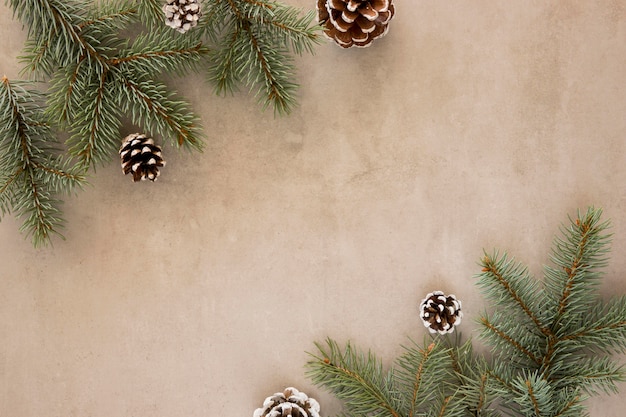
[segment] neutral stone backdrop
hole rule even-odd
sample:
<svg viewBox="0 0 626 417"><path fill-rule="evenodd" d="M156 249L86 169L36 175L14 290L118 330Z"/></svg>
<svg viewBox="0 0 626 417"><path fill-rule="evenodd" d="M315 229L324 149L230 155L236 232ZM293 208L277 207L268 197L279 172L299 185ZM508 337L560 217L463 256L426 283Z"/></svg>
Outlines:
<svg viewBox="0 0 626 417"><path fill-rule="evenodd" d="M419 340L426 334L417 314L417 304L425 294L438 288L462 298L466 317L463 334L477 336L473 320L487 306L473 279L483 250L507 250L539 277L558 225L588 206L602 207L614 233L612 257L601 291L606 295L626 292L626 5L625 1L397 1L397 12L388 35L367 49L343 50L328 42L318 47L315 55L298 58L299 106L289 117L274 118L271 111L262 112L251 96L216 97L200 76L173 81L201 117L208 137L205 152L192 154L165 147L166 165L158 182L133 184L115 162L97 169L85 190L65 200L66 240L55 239L53 248L35 250L19 231L21 221L8 214L0 224L0 415L9 417L214 416L250 416L267 396L292 384L320 401L325 415L338 413L339 404L305 377L303 366L314 343L328 336L376 351L389 365L409 336ZM19 78L18 56L26 35L5 4L0 5L0 70L11 79ZM626 396L616 395L588 401L591 417L623 416ZM291 5L313 10L316 0L288 0Z"/></svg>

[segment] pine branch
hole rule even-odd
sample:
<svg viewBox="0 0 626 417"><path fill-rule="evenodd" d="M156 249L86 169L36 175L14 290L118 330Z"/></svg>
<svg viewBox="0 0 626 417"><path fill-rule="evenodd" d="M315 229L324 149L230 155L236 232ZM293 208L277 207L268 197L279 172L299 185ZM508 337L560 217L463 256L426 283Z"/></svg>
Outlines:
<svg viewBox="0 0 626 417"><path fill-rule="evenodd" d="M136 0L137 7L137 11L141 21L147 26L152 28L157 27L162 24L164 18L162 8L162 2L159 0Z"/></svg>
<svg viewBox="0 0 626 417"><path fill-rule="evenodd" d="M150 80L137 80L121 77L119 81L121 90L120 95L121 100L118 104L124 113L130 113L133 123L145 126L149 131L158 133L165 138L169 138L177 146L183 146L189 149L201 150L203 145L201 130L198 117L190 112L188 104L181 100L176 100L164 84Z"/></svg>
<svg viewBox="0 0 626 417"><path fill-rule="evenodd" d="M319 41L320 26L313 24L314 14L310 12L301 17L299 10L274 2L243 0L214 0L209 9L209 16L202 22L201 29L215 45L209 66L209 79L217 83L216 90L218 94L225 91L232 92L238 82L243 81L250 89L254 90L263 108L272 105L276 114L288 114L295 105L295 91L298 85L293 81L295 69L291 52L300 55L304 51L313 53L313 48Z"/></svg>
<svg viewBox="0 0 626 417"><path fill-rule="evenodd" d="M514 385L519 395L515 399L522 414L527 416L548 417L554 413L552 400L553 396L552 390L549 384L542 378L534 374L519 378L514 381Z"/></svg>
<svg viewBox="0 0 626 417"><path fill-rule="evenodd" d="M529 276L521 265L513 265L504 257L493 262L489 256L484 258L480 284L488 297L502 310L482 317L484 339L494 348L494 363L489 373L493 388L509 404L517 404L516 412L522 415L574 415L584 409L578 393L615 392L617 387L616 383L624 380L624 369L602 354L626 349L626 297L615 298L606 303L601 301L597 292L601 276L600 270L606 265L610 236L606 232L610 224L600 221L601 211L591 208L586 213L571 221L570 227L561 227L562 237L554 240L551 259L555 266L545 268L545 290ZM514 307L519 314L510 314Z"/></svg>
<svg viewBox="0 0 626 417"><path fill-rule="evenodd" d="M52 76L54 72L58 67L50 50L48 40L44 39L27 39L24 48L24 53L18 57L19 62L24 65L19 74L36 80L40 80L48 78Z"/></svg>
<svg viewBox="0 0 626 417"><path fill-rule="evenodd" d="M532 330L511 320L506 313L502 314L498 312L493 312L490 318L489 314L485 314L479 319L483 326L481 336L485 340L505 356L509 358L511 364L523 368L530 366L540 366L542 362L542 339L535 335Z"/></svg>
<svg viewBox="0 0 626 417"><path fill-rule="evenodd" d="M209 51L200 40L192 36L180 36L172 37L172 29L166 28L139 35L128 48L121 50L117 56L109 61L111 65L115 66L121 71L127 74L140 74L144 77L153 77L163 73L174 73L179 76L185 75L189 72L197 70L203 58L208 55Z"/></svg>
<svg viewBox="0 0 626 417"><path fill-rule="evenodd" d="M618 391L617 382L624 382L626 377L623 367L614 363L610 358L604 357L600 358L595 357L591 358L580 358L570 362L568 367L564 367L558 371L560 375L553 374L552 377L558 383L557 387L563 387L578 386L590 395L617 393Z"/></svg>
<svg viewBox="0 0 626 417"><path fill-rule="evenodd" d="M244 43L246 50L241 54L240 64L245 68L248 75L246 79L248 85L253 88L256 86L258 96L263 109L267 108L270 104L274 106L275 112L279 114L287 114L295 103L294 93L297 85L290 81L290 75L295 69L291 58L285 50L278 49L273 45L266 44L263 38L249 25L243 29L246 35Z"/></svg>
<svg viewBox="0 0 626 417"><path fill-rule="evenodd" d="M90 9L85 20L78 25L79 29L82 30L89 26L96 26L108 30L112 28L123 29L129 24L135 21L137 17L139 7L136 0L109 0L98 4Z"/></svg>
<svg viewBox="0 0 626 417"><path fill-rule="evenodd" d="M515 314L518 319L532 322L539 332L547 337L553 333L544 323L545 317L544 311L546 303L545 298L539 288L539 283L531 278L526 268L512 259L508 259L506 252L501 256L496 252L492 255L485 255L481 261L482 267L482 272L479 276L478 286L483 290L487 298L496 305L506 309L509 314Z"/></svg>
<svg viewBox="0 0 626 417"><path fill-rule="evenodd" d="M579 328L573 332L561 334L562 340L570 340L579 345L586 346L591 352L602 354L623 353L626 349L626 296L622 296L611 298L606 304L599 299L595 302L593 307L581 322Z"/></svg>
<svg viewBox="0 0 626 417"><path fill-rule="evenodd" d="M392 375L385 376L380 360L371 352L365 355L357 351L348 343L343 352L335 341L327 339L326 346L316 343L320 356L312 355L312 360L307 363L307 374L315 384L324 387L343 400L350 415L374 415L379 414L394 417L403 417L398 410L398 405L392 396Z"/></svg>
<svg viewBox="0 0 626 417"><path fill-rule="evenodd" d="M555 324L561 326L575 326L579 316L588 310L593 299L588 296L596 292L602 276L600 270L607 265L607 246L610 242L610 235L604 233L608 227L608 222L601 223L600 218L603 211L590 208L584 216L579 215L577 219L571 222L570 226L561 230L563 237L554 240L551 259L557 268L546 268L546 289L553 303L557 303L554 313ZM572 322L564 320L565 316L572 317Z"/></svg>
<svg viewBox="0 0 626 417"><path fill-rule="evenodd" d="M51 153L58 152L58 144L49 125L41 112L41 107L44 97L36 91L28 90L20 82L12 83L4 76L0 81L0 206L3 215L8 212L15 212L17 217L26 217L20 230L31 236L34 247L50 244L52 234L59 234L64 222L60 215L60 200L54 198L52 193L69 192L84 181L84 176L80 170L59 157L52 157Z"/></svg>
<svg viewBox="0 0 626 417"><path fill-rule="evenodd" d="M77 39L78 36L74 26L69 23L85 10L82 6L83 2L74 1L46 0L8 0L15 14L28 28L28 34L29 38L47 39L59 36L67 40L72 39Z"/></svg>
<svg viewBox="0 0 626 417"><path fill-rule="evenodd" d="M265 29L270 36L282 45L288 45L291 50L301 56L303 52L314 53L314 46L321 42L318 35L319 27L310 25L315 19L315 11L310 11L303 15L296 9L279 4L274 3L274 8L267 7L267 13L254 15L250 16L253 22L258 25L264 25Z"/></svg>
<svg viewBox="0 0 626 417"><path fill-rule="evenodd" d="M399 395L409 402L403 406L407 408L403 415L410 417L422 414L435 403L438 397L441 402L440 406L446 408L449 404L449 400L444 400L452 395L454 391L444 390L442 386L444 382L454 380L453 367L449 350L444 349L442 345L436 342L432 342L424 349L413 342L411 346L404 347L404 353L397 361L396 381Z"/></svg>
<svg viewBox="0 0 626 417"><path fill-rule="evenodd" d="M95 164L107 161L112 153L119 147L121 122L121 112L117 103L119 99L118 94L119 89L114 88L115 77L108 71L103 71L96 79L92 79L84 95L78 98L78 108L71 123L71 136L67 142L70 154L80 159L81 163L87 168Z"/></svg>
<svg viewBox="0 0 626 417"><path fill-rule="evenodd" d="M420 346L411 341L410 346L403 346L404 353L395 362L396 366L388 371L386 376L382 369L381 361L370 351L366 355L356 350L348 343L343 352L335 341L328 339L325 346L316 343L320 355L311 355L312 359L307 364L307 374L315 384L326 388L344 402L347 416L389 416L402 417L435 416L456 417L465 416L472 405L468 396L459 395L457 384L459 380L455 370L455 354L468 354L467 348L455 352L439 340L426 343ZM482 416L498 416L490 411L485 404L478 409Z"/></svg>
<svg viewBox="0 0 626 417"><path fill-rule="evenodd" d="M231 93L235 91L237 85L240 81L240 71L237 66L236 59L237 59L236 50L240 49L243 42L244 28L242 24L236 23L228 27L222 38L221 44L218 48L213 49L209 57L208 76L208 80L215 85L215 93L219 95L227 92Z"/></svg>

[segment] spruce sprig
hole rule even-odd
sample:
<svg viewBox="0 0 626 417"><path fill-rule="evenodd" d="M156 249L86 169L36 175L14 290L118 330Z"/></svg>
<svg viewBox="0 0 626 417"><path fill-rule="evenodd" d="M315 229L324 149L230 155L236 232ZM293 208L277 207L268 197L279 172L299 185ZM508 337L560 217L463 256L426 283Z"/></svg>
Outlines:
<svg viewBox="0 0 626 417"><path fill-rule="evenodd" d="M64 222L60 207L61 201L55 196L59 193L69 192L85 181L84 172L61 155L61 149L49 122L41 110L45 97L31 86L18 82L11 82L4 76L0 81L0 209L2 216L13 211L17 217L25 217L21 230L31 237L34 247L50 244L52 234L59 235Z"/></svg>
<svg viewBox="0 0 626 417"><path fill-rule="evenodd" d="M348 342L343 350L333 339L327 339L325 345L315 343L319 353L311 354L311 360L307 362L307 375L315 384L328 390L344 403L346 416L381 416L404 417L431 416L463 416L468 404L462 396L457 396L455 382L459 379L456 373L458 356L467 354L468 350L454 350L440 341L427 341L421 346L410 340L410 345L403 346L403 354L396 360L395 366L385 372L381 360L371 350L366 354L355 348Z"/></svg>
<svg viewBox="0 0 626 417"><path fill-rule="evenodd" d="M315 45L320 42L320 26L314 23L314 10L304 14L294 8L274 1L228 0L210 0L206 15L201 21L200 26L210 43L211 52L208 68L208 79L215 87L216 94L233 93L241 83L254 92L263 108L272 106L276 114L288 114L296 104L295 92L298 86L295 80L295 67L292 54L300 55L304 52L312 53Z"/></svg>
<svg viewBox="0 0 626 417"><path fill-rule="evenodd" d="M609 222L600 221L602 210L589 208L586 213L581 213L566 227L561 227L561 236L555 238L551 255L552 265L545 268L543 285L529 276L527 270L505 255L485 255L481 261L482 269L478 283L485 295L496 307L496 311L482 316L483 338L493 351L493 362L490 380L506 406L519 415L536 416L577 415L574 410L582 410L580 402L589 394L617 392L617 383L625 379L623 367L605 354L623 350L626 345L626 313L624 297L615 298L605 303L600 297L598 291L603 268L607 264L610 239Z"/></svg>

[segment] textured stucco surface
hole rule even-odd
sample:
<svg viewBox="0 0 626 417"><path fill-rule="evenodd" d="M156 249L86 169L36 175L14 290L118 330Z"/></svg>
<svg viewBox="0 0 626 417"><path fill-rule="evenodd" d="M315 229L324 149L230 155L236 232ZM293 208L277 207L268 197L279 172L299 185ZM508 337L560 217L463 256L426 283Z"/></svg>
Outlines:
<svg viewBox="0 0 626 417"><path fill-rule="evenodd" d="M408 336L420 340L425 332L415 311L424 294L437 288L457 295L465 304L464 334L474 334L472 319L487 306L473 282L482 250L505 249L539 276L559 224L588 205L601 206L614 231L612 258L602 288L604 295L626 292L626 4L622 1L396 1L397 11L388 36L364 50L343 50L329 43L319 46L315 56L299 57L300 105L290 117L276 118L260 109L250 96L215 97L198 76L176 84L201 116L209 139L204 154L188 154L165 148L167 163L158 182L133 184L115 162L97 169L85 191L65 200L66 240L56 240L53 248L34 250L19 232L20 221L6 215L0 225L0 417L249 416L265 397L292 384L319 400L327 416L339 411L335 400L305 379L303 367L314 341L328 336L374 350L390 362ZM25 35L5 4L0 5L0 71L14 79L21 68L17 60ZM592 417L621 417L626 406L626 384L621 394L589 401ZM316 1L290 0L291 4L311 10Z"/></svg>

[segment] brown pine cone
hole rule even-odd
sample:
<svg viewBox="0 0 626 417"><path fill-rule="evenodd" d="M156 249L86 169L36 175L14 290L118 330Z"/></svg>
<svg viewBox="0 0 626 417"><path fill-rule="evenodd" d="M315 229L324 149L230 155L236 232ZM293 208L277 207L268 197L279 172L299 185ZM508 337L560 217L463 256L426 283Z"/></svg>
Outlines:
<svg viewBox="0 0 626 417"><path fill-rule="evenodd" d="M452 294L447 296L441 291L435 291L428 294L424 300L420 303L420 316L423 320L423 324L428 328L431 333L437 333L442 334L454 332L454 327L460 324L463 314L461 310L461 302Z"/></svg>
<svg viewBox="0 0 626 417"><path fill-rule="evenodd" d="M121 166L124 174L132 173L134 182L147 179L155 182L160 173L158 168L162 167L166 164L161 155L161 147L154 144L154 141L143 134L136 133L127 136L123 139L121 147L119 151L121 159Z"/></svg>
<svg viewBox="0 0 626 417"><path fill-rule="evenodd" d="M343 48L355 47L368 47L372 41L385 35L388 30L388 24L396 11L392 0L317 0L317 19L324 28L324 34Z"/></svg>
<svg viewBox="0 0 626 417"><path fill-rule="evenodd" d="M163 7L163 11L165 15L165 21L166 25L182 33L186 32L197 25L201 12L198 0L167 0L165 5Z"/></svg>
<svg viewBox="0 0 626 417"><path fill-rule="evenodd" d="M292 387L285 389L283 393L276 393L272 396L266 398L262 408L259 408L254 411L253 417L320 417L320 407L318 402L314 399L309 397L305 394Z"/></svg>

